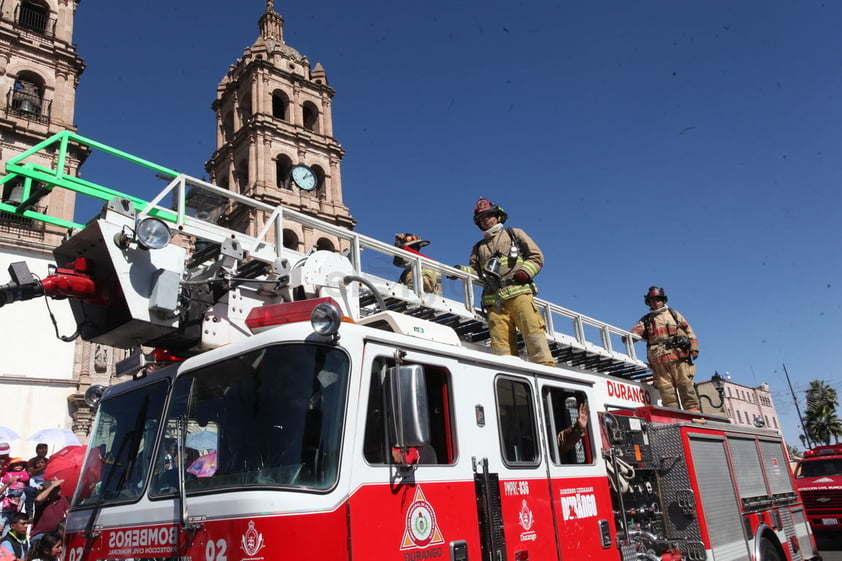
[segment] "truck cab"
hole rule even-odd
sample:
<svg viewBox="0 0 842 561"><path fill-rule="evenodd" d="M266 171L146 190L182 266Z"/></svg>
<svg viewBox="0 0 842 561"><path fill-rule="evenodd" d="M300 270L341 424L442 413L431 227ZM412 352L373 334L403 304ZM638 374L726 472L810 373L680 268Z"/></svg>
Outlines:
<svg viewBox="0 0 842 561"><path fill-rule="evenodd" d="M808 518L814 532L818 534L838 533L842 528L842 444L819 446L805 452L803 459L798 462L795 469L796 484L801 495L807 512Z"/></svg>

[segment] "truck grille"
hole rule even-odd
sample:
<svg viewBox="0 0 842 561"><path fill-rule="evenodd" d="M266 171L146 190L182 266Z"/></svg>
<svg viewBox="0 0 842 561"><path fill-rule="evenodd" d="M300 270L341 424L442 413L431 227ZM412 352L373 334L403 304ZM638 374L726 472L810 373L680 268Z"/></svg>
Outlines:
<svg viewBox="0 0 842 561"><path fill-rule="evenodd" d="M801 491L801 495L806 509L809 513L813 514L821 512L828 513L842 514L842 490L812 490L808 491Z"/></svg>

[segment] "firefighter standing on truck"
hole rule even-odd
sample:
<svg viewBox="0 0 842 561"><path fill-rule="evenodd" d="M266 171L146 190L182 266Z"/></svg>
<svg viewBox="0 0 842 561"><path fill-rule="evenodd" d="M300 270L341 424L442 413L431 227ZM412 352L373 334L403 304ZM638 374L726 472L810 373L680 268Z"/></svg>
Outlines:
<svg viewBox="0 0 842 561"><path fill-rule="evenodd" d="M483 232L483 239L473 246L469 266L460 268L475 273L484 281L485 287L482 294L482 307L486 311L492 351L500 355L518 355L517 334L519 330L525 342L528 358L532 362L553 366L557 365L549 349L545 331L545 323L535 305L533 296L538 292L533 280L543 267L543 255L539 247L522 229L503 227L508 217L503 209L482 197L476 204L473 219L475 223Z"/></svg>
<svg viewBox="0 0 842 561"><path fill-rule="evenodd" d="M431 244L429 241L421 239L417 235L410 233L395 234L395 246L418 255L423 255L419 249ZM423 292L441 295L442 293L441 275L435 271L426 268L422 268L422 284ZM395 256L393 260L393 264L404 269L398 281L411 289L414 289L414 276L412 264L399 256Z"/></svg>
<svg viewBox="0 0 842 561"><path fill-rule="evenodd" d="M647 341L647 357L653 372L653 381L659 392L663 407L678 407L679 403L676 398L677 391L681 407L689 411L699 411L699 402L693 383L693 368L692 361L698 357L699 349L695 333L684 317L676 310L669 308L666 303L668 299L663 287L651 286L644 296L644 301L650 308L649 313L642 317L630 331Z"/></svg>

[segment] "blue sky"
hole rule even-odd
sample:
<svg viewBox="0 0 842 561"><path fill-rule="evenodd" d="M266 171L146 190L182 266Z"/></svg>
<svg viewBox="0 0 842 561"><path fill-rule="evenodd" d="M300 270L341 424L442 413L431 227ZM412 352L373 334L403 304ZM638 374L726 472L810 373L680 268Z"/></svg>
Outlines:
<svg viewBox="0 0 842 561"><path fill-rule="evenodd" d="M664 285L674 306L687 316L700 338L699 379L728 371L733 381L750 386L769 383L789 441L797 445L798 421L781 365L786 364L800 399L809 381L820 377L842 392L836 347L842 333L842 266L839 259L842 168L842 66L841 3L809 0L605 1L493 0L324 2L275 1L276 10L285 17L285 42L324 67L335 94L333 109L335 135L347 152L342 164L344 199L363 234L389 241L396 232L410 231L432 240L426 254L449 264L463 263L479 234L470 217L477 197L486 196L507 209L510 225L524 228L544 249L547 264L538 278L542 298L627 329L646 311L641 298L649 284ZM257 36L264 1L111 2L84 0L77 11L74 41L87 65L78 89L76 123L81 134L200 178L215 146L215 117L210 108L219 79ZM153 180L117 188L149 197L163 186ZM107 164L92 159L82 171L89 178L108 171Z"/></svg>

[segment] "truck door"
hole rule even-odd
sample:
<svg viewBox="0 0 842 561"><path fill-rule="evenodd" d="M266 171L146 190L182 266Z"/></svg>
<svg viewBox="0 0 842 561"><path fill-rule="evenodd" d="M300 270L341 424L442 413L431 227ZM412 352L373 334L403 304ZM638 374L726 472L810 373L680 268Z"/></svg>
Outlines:
<svg viewBox="0 0 842 561"><path fill-rule="evenodd" d="M483 559L498 560L497 550L505 549L504 559L559 559L547 477L546 456L543 451L535 382L534 376L521 376L513 374L498 374L494 380L497 425L496 436L499 441L499 452L489 448L483 450L482 467L488 459L488 478L479 470L478 495L483 504L488 504L484 535L493 539L486 539L486 555ZM499 510L494 510L494 477L499 481L496 491ZM490 530L499 530L498 535L492 535ZM480 484L487 480L487 485Z"/></svg>
<svg viewBox="0 0 842 561"><path fill-rule="evenodd" d="M470 458L460 458L456 430L452 371L459 365L447 357L433 357L418 352L398 350L384 345L370 343L366 346L356 419L346 432L354 439L351 494L348 503L351 534L349 557L355 559L451 560L480 559L479 529L474 481ZM424 400L426 405L416 421L429 426L429 442L415 443L403 450L398 449L391 419L395 404L390 401L390 379L398 365L422 367L423 379L416 396L405 396L405 402L410 399Z"/></svg>
<svg viewBox="0 0 842 561"><path fill-rule="evenodd" d="M599 454L598 427L594 422L596 412L588 391L571 383L563 383L540 379L540 394L548 463L547 468L556 535L558 536L560 553L563 560L575 560L592 559L601 561L619 559L619 554L613 543L616 531L612 514L612 505L606 470ZM588 422L582 435L573 429L581 407L588 412Z"/></svg>

